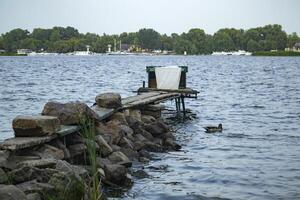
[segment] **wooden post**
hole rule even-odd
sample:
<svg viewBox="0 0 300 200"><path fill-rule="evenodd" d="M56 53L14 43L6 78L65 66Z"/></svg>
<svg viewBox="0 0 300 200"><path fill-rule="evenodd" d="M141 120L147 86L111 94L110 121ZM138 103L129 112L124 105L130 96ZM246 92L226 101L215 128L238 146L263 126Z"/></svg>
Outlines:
<svg viewBox="0 0 300 200"><path fill-rule="evenodd" d="M181 99L183 111L184 118L186 115L185 104L184 100L184 96L182 95L181 94Z"/></svg>

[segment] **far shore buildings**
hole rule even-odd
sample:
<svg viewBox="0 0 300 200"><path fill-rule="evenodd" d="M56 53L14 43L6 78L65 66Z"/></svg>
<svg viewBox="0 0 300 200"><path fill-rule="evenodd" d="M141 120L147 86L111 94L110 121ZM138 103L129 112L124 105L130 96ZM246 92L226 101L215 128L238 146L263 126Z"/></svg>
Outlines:
<svg viewBox="0 0 300 200"><path fill-rule="evenodd" d="M26 54L28 54L32 52L32 50L28 49L17 49L17 54L21 55Z"/></svg>
<svg viewBox="0 0 300 200"><path fill-rule="evenodd" d="M295 43L293 47L294 48L285 48L285 51L289 51L300 52L300 43Z"/></svg>

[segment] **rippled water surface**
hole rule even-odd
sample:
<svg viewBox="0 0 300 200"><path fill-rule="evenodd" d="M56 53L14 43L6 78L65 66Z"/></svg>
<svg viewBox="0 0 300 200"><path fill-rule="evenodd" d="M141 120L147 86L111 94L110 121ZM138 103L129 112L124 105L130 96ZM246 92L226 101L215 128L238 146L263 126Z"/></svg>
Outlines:
<svg viewBox="0 0 300 200"><path fill-rule="evenodd" d="M201 91L198 100L187 100L187 106L197 115L197 119L176 124L178 142L183 146L182 151L155 155L156 159L144 167L150 178L136 180L134 186L121 197L125 199L204 199L212 197L235 199L300 199L300 58L284 57L267 58L263 57L254 57L172 56L98 56L84 57L59 56L55 57L0 57L0 140L13 136L11 128L11 121L18 114L39 114L47 100L53 100L65 102L73 100L82 100L89 104L93 103L96 94L109 91L120 92L124 97L132 95L132 91L141 86L146 77L145 66L150 65L189 65L188 80L188 86ZM224 132L216 134L207 134L202 127L206 125L223 123Z"/></svg>

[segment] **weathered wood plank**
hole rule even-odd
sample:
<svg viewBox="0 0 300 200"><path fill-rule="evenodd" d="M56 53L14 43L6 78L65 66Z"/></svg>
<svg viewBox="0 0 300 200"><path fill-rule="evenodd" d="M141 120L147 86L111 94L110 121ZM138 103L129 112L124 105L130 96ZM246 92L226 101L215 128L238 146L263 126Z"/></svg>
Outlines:
<svg viewBox="0 0 300 200"><path fill-rule="evenodd" d="M35 146L46 143L57 137L57 135L50 135L52 136L34 137L20 137L12 138L4 140L4 142L0 143L0 149L5 150L12 150L12 151L26 148L30 147Z"/></svg>
<svg viewBox="0 0 300 200"><path fill-rule="evenodd" d="M166 99L175 98L180 96L180 94L176 93L167 93L163 94L156 96L151 97L143 99L123 105L123 108L129 108L134 107L143 106L147 104L153 103L153 102Z"/></svg>
<svg viewBox="0 0 300 200"><path fill-rule="evenodd" d="M160 92L146 92L148 93L139 94L141 95L132 96L122 99L122 104L124 105L135 101L140 100L151 97L161 95L159 94L163 94Z"/></svg>
<svg viewBox="0 0 300 200"><path fill-rule="evenodd" d="M12 150L12 151L26 148L35 146L49 142L54 139L58 137L61 137L75 132L79 130L79 127L77 126L68 126L62 125L60 131L59 130L56 134L48 136L36 137L19 137L11 138L7 139L0 143L0 149L7 150Z"/></svg>

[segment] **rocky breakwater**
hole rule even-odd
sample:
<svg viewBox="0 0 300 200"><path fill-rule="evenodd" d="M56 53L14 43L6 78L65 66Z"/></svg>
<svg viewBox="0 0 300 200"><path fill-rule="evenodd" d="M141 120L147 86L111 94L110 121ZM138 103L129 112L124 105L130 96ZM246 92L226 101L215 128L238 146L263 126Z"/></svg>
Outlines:
<svg viewBox="0 0 300 200"><path fill-rule="evenodd" d="M81 102L71 102L67 103L51 102L46 103L41 116L17 116L13 121L13 126L15 137L0 144L0 199L10 200L15 199L91 199L90 192L93 176L89 158L88 144L92 144L95 149L95 156L97 171L96 175L104 186L115 187L127 187L132 184L131 167L133 162L147 162L151 159L150 152L159 152L179 150L180 146L176 142L169 126L160 117L160 110L148 112L143 109L135 108L123 109L120 95L111 93L97 95L95 104L91 107ZM93 137L87 138L83 136L82 118L91 120L93 126L89 126Z"/></svg>

